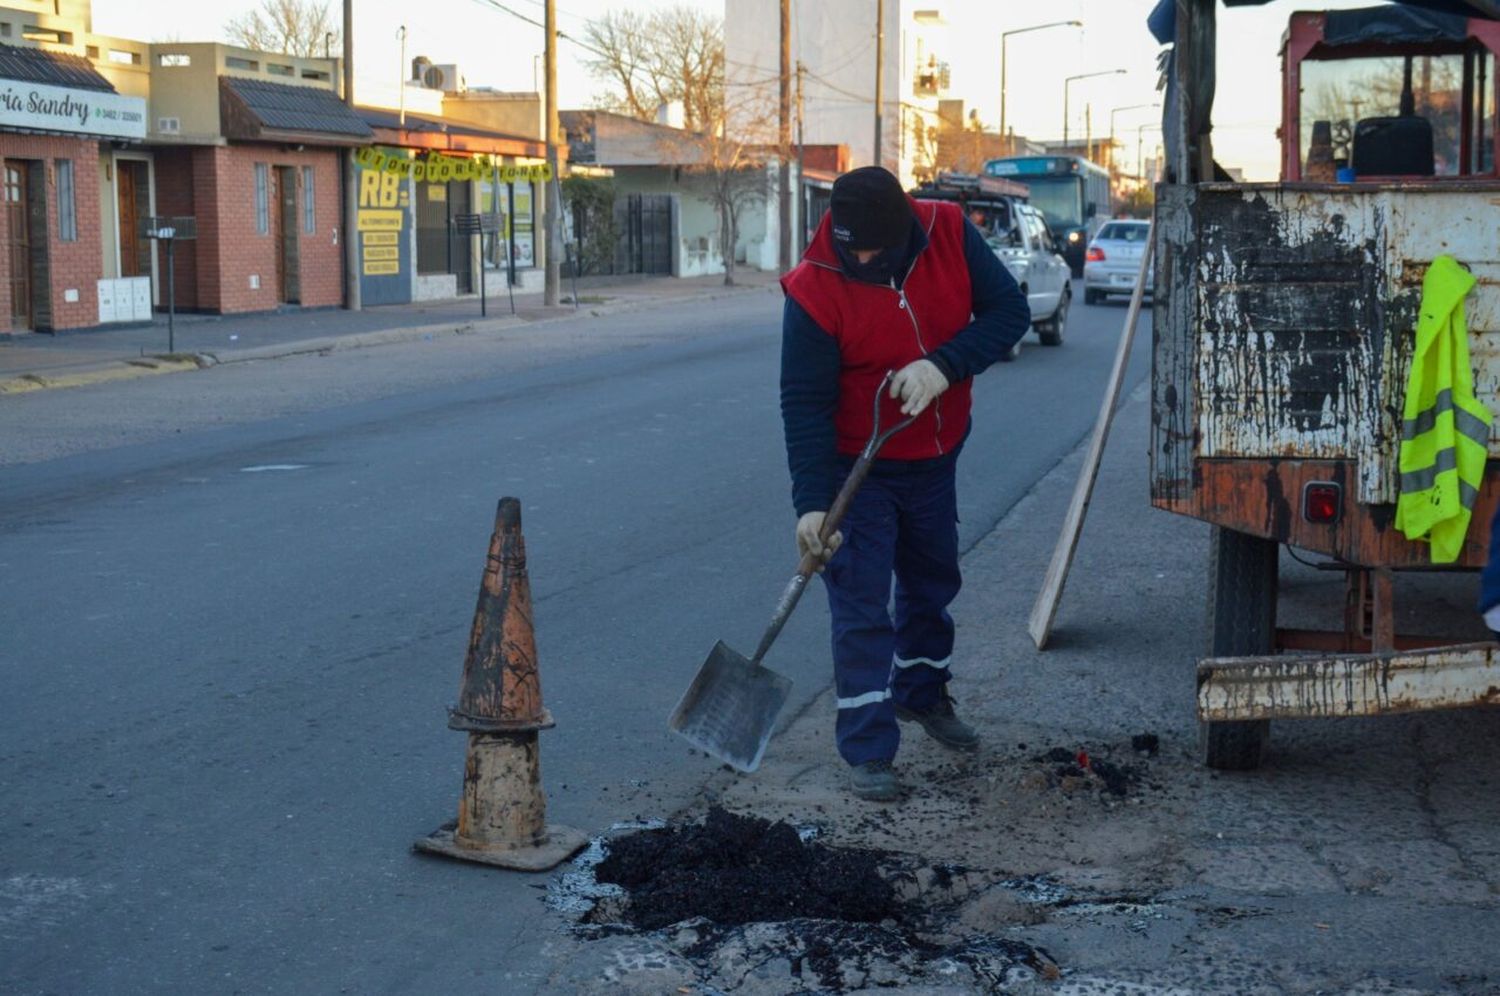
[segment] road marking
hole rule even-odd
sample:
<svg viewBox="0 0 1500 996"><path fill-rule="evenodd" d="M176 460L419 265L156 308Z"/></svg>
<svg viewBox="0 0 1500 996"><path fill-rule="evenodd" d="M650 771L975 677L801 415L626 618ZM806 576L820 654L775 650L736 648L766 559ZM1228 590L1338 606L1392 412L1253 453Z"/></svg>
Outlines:
<svg viewBox="0 0 1500 996"><path fill-rule="evenodd" d="M240 472L250 473L267 472L294 471L302 469L306 469L311 465L293 464L268 464L266 465L256 465L240 468Z"/></svg>

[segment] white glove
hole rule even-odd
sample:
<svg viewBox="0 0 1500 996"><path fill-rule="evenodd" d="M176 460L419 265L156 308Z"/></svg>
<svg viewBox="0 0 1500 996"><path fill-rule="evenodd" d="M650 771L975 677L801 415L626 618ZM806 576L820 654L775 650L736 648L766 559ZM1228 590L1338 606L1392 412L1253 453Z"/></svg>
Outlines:
<svg viewBox="0 0 1500 996"><path fill-rule="evenodd" d="M817 570L821 571L827 562L842 544L842 534L836 531L825 543L818 537L826 518L826 511L807 512L799 518L796 528L796 540L800 557L812 553L820 562Z"/></svg>
<svg viewBox="0 0 1500 996"><path fill-rule="evenodd" d="M903 415L919 415L942 393L950 386L946 377L934 363L925 358L909 364L896 373L891 383L889 394L892 399L899 399L903 402L901 410Z"/></svg>

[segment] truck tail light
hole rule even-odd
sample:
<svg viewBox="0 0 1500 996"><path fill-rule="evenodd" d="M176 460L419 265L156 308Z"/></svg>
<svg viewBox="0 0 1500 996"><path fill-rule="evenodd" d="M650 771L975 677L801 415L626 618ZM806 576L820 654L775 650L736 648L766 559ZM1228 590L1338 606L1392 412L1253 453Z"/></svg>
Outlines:
<svg viewBox="0 0 1500 996"><path fill-rule="evenodd" d="M1088 248L1085 259L1089 262L1103 262L1106 258L1104 251L1100 248L1096 246Z"/></svg>
<svg viewBox="0 0 1500 996"><path fill-rule="evenodd" d="M1309 522L1319 524L1329 524L1337 522L1341 516L1342 496L1342 489L1339 484L1330 482L1310 482L1303 489L1303 516Z"/></svg>

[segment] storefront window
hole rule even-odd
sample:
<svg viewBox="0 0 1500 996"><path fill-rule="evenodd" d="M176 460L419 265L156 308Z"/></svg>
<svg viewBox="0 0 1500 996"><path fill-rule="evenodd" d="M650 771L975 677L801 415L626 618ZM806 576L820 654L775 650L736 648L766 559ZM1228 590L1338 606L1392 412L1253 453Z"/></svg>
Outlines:
<svg viewBox="0 0 1500 996"><path fill-rule="evenodd" d="M483 234L483 264L490 268L505 268L508 264L507 256L509 223L509 186L497 178L482 181L480 185L479 213L495 220L495 231Z"/></svg>
<svg viewBox="0 0 1500 996"><path fill-rule="evenodd" d="M529 181L518 181L513 186L513 199L514 209L512 241L515 253L515 264L519 269L535 266L534 240L534 220L533 187Z"/></svg>

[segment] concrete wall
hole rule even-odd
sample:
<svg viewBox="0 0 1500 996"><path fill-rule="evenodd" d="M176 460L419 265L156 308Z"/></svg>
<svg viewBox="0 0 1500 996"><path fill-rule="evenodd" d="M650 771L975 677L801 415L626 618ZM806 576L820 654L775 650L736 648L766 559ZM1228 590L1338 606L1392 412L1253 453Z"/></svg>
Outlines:
<svg viewBox="0 0 1500 996"><path fill-rule="evenodd" d="M540 140L544 138L543 106L541 95L536 93L471 90L460 92L443 94L441 112L444 117L501 133Z"/></svg>
<svg viewBox="0 0 1500 996"><path fill-rule="evenodd" d="M100 239L99 143L93 140L0 133L0 160L41 160L46 205L47 295L52 317L50 329L90 328L98 323L97 282L101 276ZM74 165L76 241L60 241L56 176L56 160L69 158ZM12 331L10 287L8 279L0 279L0 331ZM8 216L0 210L0 274L10 274Z"/></svg>
<svg viewBox="0 0 1500 996"><path fill-rule="evenodd" d="M850 147L852 167L873 163L874 105L852 100L849 94L874 94L875 67L873 39L875 7L871 0L821 0L793 5L791 47L809 70L804 86L804 141L815 144L845 143ZM885 20L882 144L882 163L897 172L904 184L911 185L914 165L920 161L907 128L903 127L902 105L929 108L935 116L937 97L916 94L914 85L918 51L941 53L942 29L917 23L915 11L940 9L940 5L909 0L883 0ZM724 15L726 77L731 86L747 87L758 81L774 79L779 71L779 17L777 0L725 0ZM775 82L764 84L768 96L774 98Z"/></svg>
<svg viewBox="0 0 1500 996"><path fill-rule="evenodd" d="M704 180L688 171L670 167L620 167L613 172L616 195L639 194L669 194L676 198L673 275L687 277L723 273L724 264L720 248L720 222L718 208L703 186ZM758 196L752 198L740 211L735 256L738 264L764 270L775 269L778 249L776 194L776 168L773 164L757 177Z"/></svg>
<svg viewBox="0 0 1500 996"><path fill-rule="evenodd" d="M149 139L154 142L217 142L221 140L218 76L230 76L330 90L337 90L338 60L299 58L210 43L163 43L150 46L150 86ZM174 132L163 130L164 119L176 119L181 131Z"/></svg>

